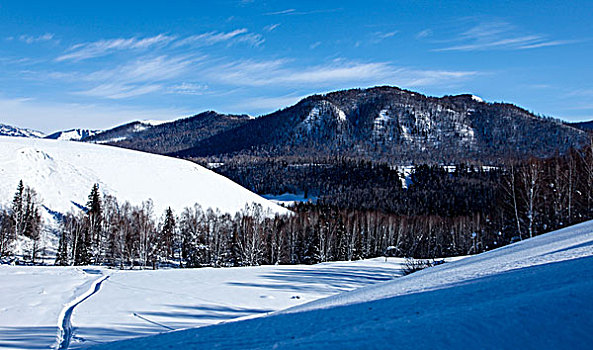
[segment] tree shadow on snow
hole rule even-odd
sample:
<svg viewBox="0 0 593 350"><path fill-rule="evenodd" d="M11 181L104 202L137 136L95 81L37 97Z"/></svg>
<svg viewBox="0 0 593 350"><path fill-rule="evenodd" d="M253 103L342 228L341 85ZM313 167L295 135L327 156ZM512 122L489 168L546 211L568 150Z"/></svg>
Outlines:
<svg viewBox="0 0 593 350"><path fill-rule="evenodd" d="M8 348L21 349L30 349L34 350L41 349L47 350L57 344L57 338L58 328L49 326L42 327L28 326L21 326L19 327L0 327L0 349ZM112 328L100 327L75 327L73 337L69 349L81 348L101 343L129 338L152 335L163 332L162 329L154 327L130 327L114 325ZM95 341L84 338L90 336L94 339L101 339L101 341Z"/></svg>
<svg viewBox="0 0 593 350"><path fill-rule="evenodd" d="M166 305L171 311L150 311L138 312L139 315L146 317L166 317L169 321L164 323L167 325L171 325L170 319L214 320L219 321L232 319L250 315L270 312L275 310L249 308L233 307L218 305ZM194 324L189 324L186 326L197 326Z"/></svg>
<svg viewBox="0 0 593 350"><path fill-rule="evenodd" d="M305 292L328 293L339 291L345 291L364 286L390 280L399 276L391 270L375 267L357 267L353 268L345 267L322 267L316 270L309 268L296 268L279 270L260 276L270 281L273 283L237 282L226 282L230 285L245 287L255 287L275 290L298 291Z"/></svg>

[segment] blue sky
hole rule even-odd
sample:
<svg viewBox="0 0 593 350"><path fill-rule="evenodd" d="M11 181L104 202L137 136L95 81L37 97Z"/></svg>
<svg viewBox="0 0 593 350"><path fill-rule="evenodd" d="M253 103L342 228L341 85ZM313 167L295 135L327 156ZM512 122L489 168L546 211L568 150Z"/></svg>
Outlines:
<svg viewBox="0 0 593 350"><path fill-rule="evenodd" d="M263 1L255 0L134 2L130 1L0 1L0 122L49 132L72 127L107 128L134 119L169 120L211 109L221 112L261 115L292 104L307 95L348 88L393 85L432 95L473 93L487 100L512 102L537 113L572 121L593 119L593 1L346 1Z"/></svg>

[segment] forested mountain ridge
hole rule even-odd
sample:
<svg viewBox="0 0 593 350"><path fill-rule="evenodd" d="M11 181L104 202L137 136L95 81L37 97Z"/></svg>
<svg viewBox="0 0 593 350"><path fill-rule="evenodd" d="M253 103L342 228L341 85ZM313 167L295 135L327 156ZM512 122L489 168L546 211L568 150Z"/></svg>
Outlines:
<svg viewBox="0 0 593 350"><path fill-rule="evenodd" d="M509 157L537 156L547 157L583 144L588 139L584 132L550 118L542 118L512 104L500 103L486 103L472 95L432 97L394 87L385 86L366 89L352 89L307 97L293 106L250 121L241 126L218 133L197 143L194 147L170 153L180 157L215 157L245 155L264 157L287 157L305 154L312 156L343 156L390 162L410 162L414 161L445 162L476 160L490 162Z"/></svg>
<svg viewBox="0 0 593 350"><path fill-rule="evenodd" d="M309 160L334 157L378 161L392 164L415 163L448 163L463 162L496 163L506 158L546 157L564 153L571 147L578 147L587 142L587 123L565 123L549 118L543 118L514 105L505 103L487 103L472 95L432 97L394 87L384 86L366 89L352 89L307 97L293 106L256 118L245 115L231 115L208 111L190 117L167 122L134 121L108 130L88 132L75 130L53 134L69 136L76 131L75 139L87 142L104 143L126 148L193 159L226 160L240 156L284 159L301 158L305 155ZM16 128L3 126L2 133L15 135ZM37 137L41 135L29 132L18 135Z"/></svg>
<svg viewBox="0 0 593 350"><path fill-rule="evenodd" d="M89 142L104 143L121 147L154 153L163 154L174 152L192 147L198 142L213 135L240 126L252 119L246 115L234 115L220 114L213 111L207 111L188 118L184 118L169 122L157 124L139 121L126 124L103 132L83 140Z"/></svg>
<svg viewBox="0 0 593 350"><path fill-rule="evenodd" d="M567 123L567 125L571 126L578 129L585 131L590 133L593 132L593 121L586 121L582 122L575 122Z"/></svg>

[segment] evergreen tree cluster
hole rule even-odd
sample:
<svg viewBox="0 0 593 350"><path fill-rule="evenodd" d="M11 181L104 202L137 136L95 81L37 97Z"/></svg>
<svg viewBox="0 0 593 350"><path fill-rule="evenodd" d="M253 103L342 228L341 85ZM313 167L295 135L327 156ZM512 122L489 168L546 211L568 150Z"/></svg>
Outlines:
<svg viewBox="0 0 593 350"><path fill-rule="evenodd" d="M25 238L29 244L26 253L29 260L34 263L39 252L39 243L42 227L41 215L39 211L40 204L35 190L28 186L25 186L22 180L20 180L9 209L0 211L0 257L11 256L15 241L19 238Z"/></svg>

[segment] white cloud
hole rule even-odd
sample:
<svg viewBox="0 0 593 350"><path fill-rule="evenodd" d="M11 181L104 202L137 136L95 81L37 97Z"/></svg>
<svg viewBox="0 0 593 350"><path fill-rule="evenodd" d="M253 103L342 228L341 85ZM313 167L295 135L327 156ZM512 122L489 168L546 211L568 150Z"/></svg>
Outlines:
<svg viewBox="0 0 593 350"><path fill-rule="evenodd" d="M371 42L375 44L382 42L383 40L391 38L395 36L398 32L399 31L393 31L389 32L376 32L372 34L372 38Z"/></svg>
<svg viewBox="0 0 593 350"><path fill-rule="evenodd" d="M268 32L271 32L280 26L280 23L275 23L277 24L271 24L264 27L264 30Z"/></svg>
<svg viewBox="0 0 593 350"><path fill-rule="evenodd" d="M220 32L214 31L191 36L182 39L177 41L173 44L174 47L187 46L189 45L194 46L208 46L220 43L227 43L229 44L242 42L257 47L264 43L264 39L260 34L250 33L245 27L228 32Z"/></svg>
<svg viewBox="0 0 593 350"><path fill-rule="evenodd" d="M56 58L56 61L65 61L69 60L74 61L79 61L108 55L115 51L131 49L145 49L153 46L166 44L175 39L174 37L162 34L160 34L155 36L141 39L135 38L121 38L97 41L74 45L69 48L66 53Z"/></svg>
<svg viewBox="0 0 593 350"><path fill-rule="evenodd" d="M417 33L415 36L417 39L421 39L425 38L430 37L433 33L431 29L426 29Z"/></svg>
<svg viewBox="0 0 593 350"><path fill-rule="evenodd" d="M292 9L289 9L277 11L265 13L264 15L280 15L291 14L296 12L296 9L290 8Z"/></svg>
<svg viewBox="0 0 593 350"><path fill-rule="evenodd" d="M485 22L477 25L469 29L462 33L452 41L459 43L446 47L433 50L436 51L473 51L492 50L496 49L503 50L522 50L553 46L563 45L575 42L567 40L551 40L540 34L521 34L515 26L505 22Z"/></svg>
<svg viewBox="0 0 593 350"><path fill-rule="evenodd" d="M201 60L201 58L182 56L171 57L162 55L157 57L143 58L109 69L100 70L88 73L68 73L56 72L48 74L50 78L67 81L77 84L88 85L85 89L77 91L74 94L96 97L101 97L111 99L121 99L133 97L155 92L161 90L164 83L178 78L187 72L190 67Z"/></svg>
<svg viewBox="0 0 593 350"><path fill-rule="evenodd" d="M45 34L38 36L24 35L20 35L18 38L19 41L29 44L40 42L50 41L56 36L52 33L45 33ZM11 40L14 38L12 37L9 38L6 39Z"/></svg>
<svg viewBox="0 0 593 350"><path fill-rule="evenodd" d="M168 88L168 92L171 93L185 95L202 95L209 89L208 85L204 84L200 84L183 82L184 83L174 85Z"/></svg>
<svg viewBox="0 0 593 350"><path fill-rule="evenodd" d="M133 83L162 81L180 76L194 63L201 59L187 56L171 56L162 55L162 56L146 58L140 58L136 60L116 67L111 69L101 70L85 75L82 78L89 81L116 81L124 83Z"/></svg>
<svg viewBox="0 0 593 350"><path fill-rule="evenodd" d="M268 16L281 15L305 15L318 14L336 12L342 10L341 8L328 9L324 9L305 11L298 11L293 8L289 8L291 9L282 10L271 12L264 13L264 15Z"/></svg>
<svg viewBox="0 0 593 350"><path fill-rule="evenodd" d="M336 60L329 64L304 68L288 66L289 60L272 60L270 61L240 61L219 66L206 71L206 75L213 80L230 85L257 86L312 86L317 88L328 87L334 87L338 84L366 85L393 84L411 87L441 84L448 82L457 81L475 76L478 72L465 71L421 70L403 67L396 67L386 62L377 62L365 63Z"/></svg>
<svg viewBox="0 0 593 350"><path fill-rule="evenodd" d="M153 84L143 85L130 85L114 83L115 84L101 84L85 91L76 92L76 94L94 97L99 97L113 99L123 99L142 95L154 92L160 90L162 86Z"/></svg>

